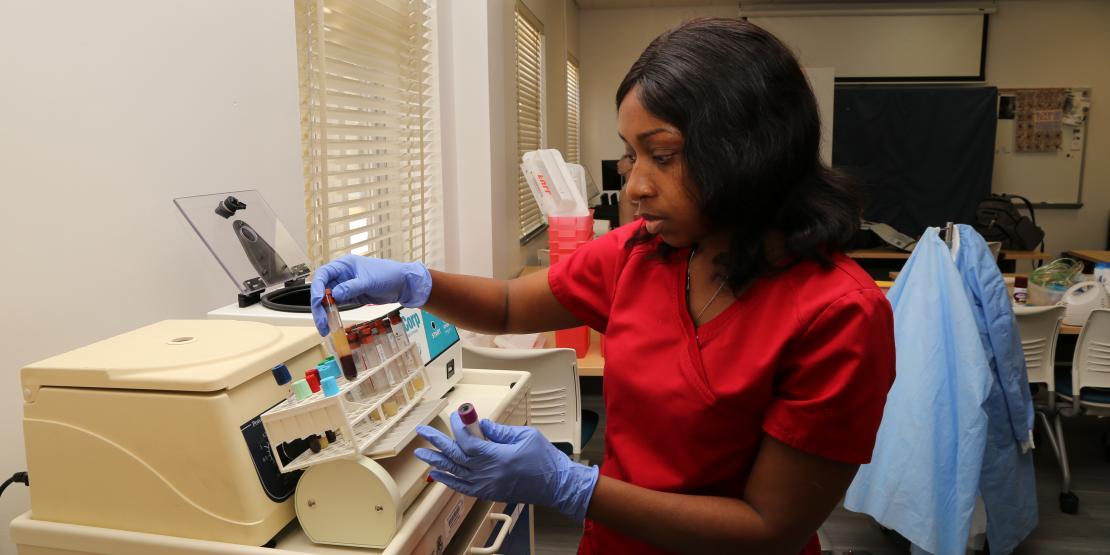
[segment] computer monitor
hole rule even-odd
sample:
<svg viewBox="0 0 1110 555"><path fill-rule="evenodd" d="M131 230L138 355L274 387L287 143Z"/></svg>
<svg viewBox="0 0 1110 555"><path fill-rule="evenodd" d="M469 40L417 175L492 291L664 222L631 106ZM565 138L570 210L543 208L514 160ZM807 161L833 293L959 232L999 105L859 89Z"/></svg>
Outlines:
<svg viewBox="0 0 1110 555"><path fill-rule="evenodd" d="M618 170L618 160L602 160L602 187L604 191L620 191L622 184L622 180Z"/></svg>

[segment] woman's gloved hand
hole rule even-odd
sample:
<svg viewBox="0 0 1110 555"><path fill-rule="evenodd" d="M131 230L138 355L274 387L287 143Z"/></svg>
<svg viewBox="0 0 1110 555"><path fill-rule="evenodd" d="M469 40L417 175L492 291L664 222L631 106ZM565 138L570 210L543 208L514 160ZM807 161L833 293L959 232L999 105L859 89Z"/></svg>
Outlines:
<svg viewBox="0 0 1110 555"><path fill-rule="evenodd" d="M417 432L439 450L417 448L414 455L434 467L430 477L461 493L485 500L534 504L552 507L577 523L583 521L598 479L598 468L575 463L555 447L536 428L500 425L485 419L481 420L480 427L487 440L472 436L462 423L457 413L452 413L450 420L455 440L428 426L418 426Z"/></svg>
<svg viewBox="0 0 1110 555"><path fill-rule="evenodd" d="M320 267L316 271L311 287L311 308L315 324L322 337L329 333L326 313L321 303L325 289L330 288L337 302L343 303L353 300L363 304L381 304L397 302L408 308L416 308L424 305L431 291L432 281L428 270L419 262L401 263L390 260L351 255L346 255Z"/></svg>

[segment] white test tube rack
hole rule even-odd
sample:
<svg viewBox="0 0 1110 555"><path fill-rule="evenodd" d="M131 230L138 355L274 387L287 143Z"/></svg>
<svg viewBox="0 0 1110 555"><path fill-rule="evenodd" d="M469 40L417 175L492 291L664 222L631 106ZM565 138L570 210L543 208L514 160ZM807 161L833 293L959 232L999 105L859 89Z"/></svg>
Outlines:
<svg viewBox="0 0 1110 555"><path fill-rule="evenodd" d="M415 436L415 427L429 423L441 410L447 401L439 399L422 400L430 384L424 367L420 365L393 386L381 392L373 393L361 386L371 384L370 379L395 362L404 363L406 352L415 352L411 360L419 360L414 342L373 368L359 373L355 380L341 382L339 393L327 398L320 390L304 400L286 399L260 416L281 473L285 473L332 460L366 455L376 458L392 456L398 452ZM287 464L283 464L277 449L282 443L324 434L326 430L339 431L337 439L316 453L306 450ZM391 417L386 415L383 405L399 394L406 400ZM411 394L407 386L418 378L423 378L424 388Z"/></svg>

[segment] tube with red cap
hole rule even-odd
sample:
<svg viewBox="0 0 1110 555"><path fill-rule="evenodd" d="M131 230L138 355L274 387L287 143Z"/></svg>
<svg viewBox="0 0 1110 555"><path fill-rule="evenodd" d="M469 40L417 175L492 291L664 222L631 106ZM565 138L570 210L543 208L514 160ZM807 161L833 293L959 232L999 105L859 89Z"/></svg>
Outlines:
<svg viewBox="0 0 1110 555"><path fill-rule="evenodd" d="M326 309L329 329L329 338L336 356L338 358L344 374L349 380L353 379L351 375L357 376L357 372L352 355L349 341L340 316L338 306L332 294L331 289L325 289L322 305Z"/></svg>

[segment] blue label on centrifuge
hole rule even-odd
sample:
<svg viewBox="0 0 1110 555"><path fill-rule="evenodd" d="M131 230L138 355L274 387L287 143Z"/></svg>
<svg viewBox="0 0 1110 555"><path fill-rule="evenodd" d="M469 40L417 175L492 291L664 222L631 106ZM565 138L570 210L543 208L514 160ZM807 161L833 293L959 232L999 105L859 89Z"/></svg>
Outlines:
<svg viewBox="0 0 1110 555"><path fill-rule="evenodd" d="M447 350L459 340L459 335L457 329L451 324L445 322L428 312L420 311L423 318L424 330L426 336L429 349L430 359L433 360L442 353Z"/></svg>
<svg viewBox="0 0 1110 555"><path fill-rule="evenodd" d="M405 331L411 340L420 344L422 357L426 365L459 341L459 335L456 327L443 321L431 314L419 309L405 309L401 312Z"/></svg>

